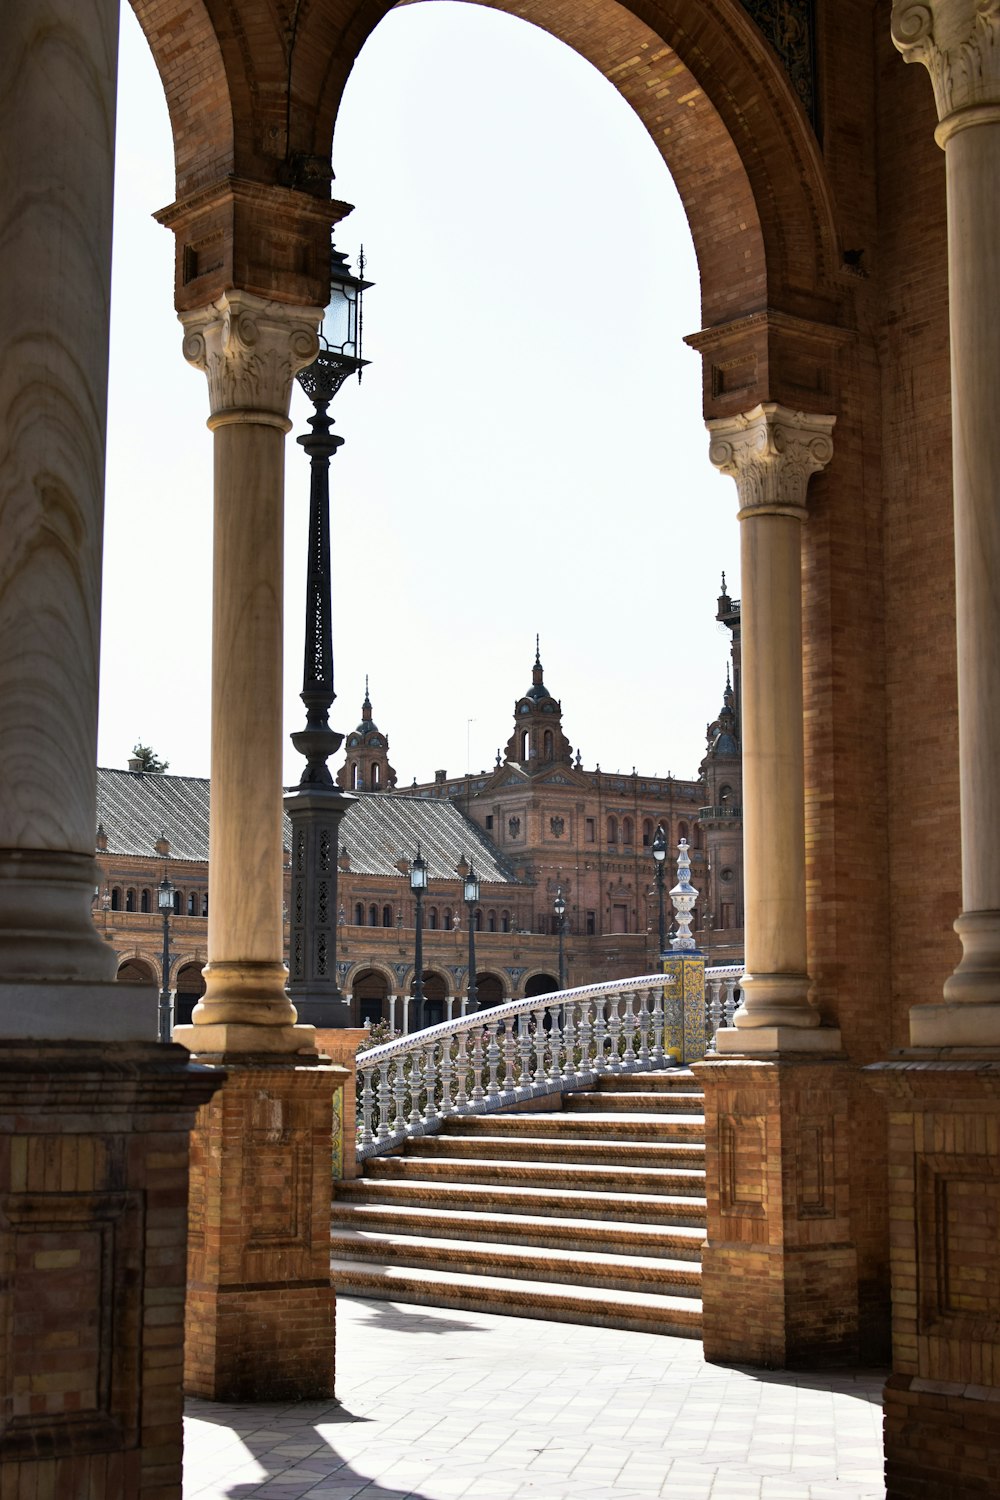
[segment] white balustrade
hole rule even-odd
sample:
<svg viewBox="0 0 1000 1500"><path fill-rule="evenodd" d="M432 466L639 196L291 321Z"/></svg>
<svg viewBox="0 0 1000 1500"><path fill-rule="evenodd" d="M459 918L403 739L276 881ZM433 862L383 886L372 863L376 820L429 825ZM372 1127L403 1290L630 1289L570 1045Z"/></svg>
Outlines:
<svg viewBox="0 0 1000 1500"><path fill-rule="evenodd" d="M665 989L674 980L661 974L584 987L506 1004L452 1020L363 1051L358 1056L358 1151L361 1158L393 1149L408 1137L434 1131L448 1118L491 1110L526 1099L570 1088L588 1087L599 1074L671 1066L674 1060L665 1049Z"/></svg>
<svg viewBox="0 0 1000 1500"><path fill-rule="evenodd" d="M705 973L706 1027L706 1039L711 1046L716 1033L721 1027L732 1027L733 1016L740 1003L740 987L744 972L744 965L726 965L706 968Z"/></svg>

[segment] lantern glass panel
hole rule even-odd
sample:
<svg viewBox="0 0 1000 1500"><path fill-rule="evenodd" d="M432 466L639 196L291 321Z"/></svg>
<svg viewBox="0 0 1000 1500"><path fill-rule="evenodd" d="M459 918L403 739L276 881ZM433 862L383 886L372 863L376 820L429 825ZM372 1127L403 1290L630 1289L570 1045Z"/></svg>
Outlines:
<svg viewBox="0 0 1000 1500"><path fill-rule="evenodd" d="M331 286L330 302L323 320L323 335L329 347L351 357L356 357L357 325L357 287L335 282Z"/></svg>
<svg viewBox="0 0 1000 1500"><path fill-rule="evenodd" d="M174 910L174 889L171 884L164 882L158 888L158 905L161 912Z"/></svg>

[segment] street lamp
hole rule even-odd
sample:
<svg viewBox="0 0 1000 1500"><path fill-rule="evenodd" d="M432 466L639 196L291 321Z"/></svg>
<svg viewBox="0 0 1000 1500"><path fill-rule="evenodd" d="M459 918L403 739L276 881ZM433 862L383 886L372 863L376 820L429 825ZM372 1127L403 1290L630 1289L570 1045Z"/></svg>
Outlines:
<svg viewBox="0 0 1000 1500"><path fill-rule="evenodd" d="M416 855L411 865L410 874L410 887L415 897L416 905L415 966L414 995L417 1030L423 1029L424 1018L423 966L422 943L422 900L427 887L427 863L420 853L419 841Z"/></svg>
<svg viewBox="0 0 1000 1500"><path fill-rule="evenodd" d="M293 917L290 934L290 993L301 1021L326 1028L350 1025L350 1008L337 983L337 847L341 820L355 799L337 787L326 760L339 749L343 738L328 722L334 700L329 507L329 462L344 440L333 432L328 406L345 380L368 363L361 358L361 305L363 292L371 284L351 274L344 255L331 245L330 298L319 336L320 349L315 361L297 374L298 382L314 406L309 433L297 439L311 460L310 503L302 702L306 710L306 728L291 735L292 743L306 760L298 785L287 793L283 802L292 826Z"/></svg>
<svg viewBox="0 0 1000 1500"><path fill-rule="evenodd" d="M655 867L658 904L658 946L659 958L662 962L666 950L665 906L664 901L665 867L667 852L667 845L664 827L659 825L651 849Z"/></svg>
<svg viewBox="0 0 1000 1500"><path fill-rule="evenodd" d="M563 991L566 987L565 956L564 939L566 903L560 886L557 890L553 905L557 923L558 941L558 979L559 989Z"/></svg>
<svg viewBox="0 0 1000 1500"><path fill-rule="evenodd" d="M158 1042L169 1043L171 1039L172 1008L169 985L170 957L169 934L169 918L174 909L174 888L166 873L158 888L158 906L163 920L162 971L158 1010Z"/></svg>
<svg viewBox="0 0 1000 1500"><path fill-rule="evenodd" d="M480 899L480 881L475 872L471 865L464 881L464 899L468 909L468 947L469 957L468 996L467 1009L468 1013L476 1012L479 1008L476 974L475 939L475 922L474 917L475 909Z"/></svg>

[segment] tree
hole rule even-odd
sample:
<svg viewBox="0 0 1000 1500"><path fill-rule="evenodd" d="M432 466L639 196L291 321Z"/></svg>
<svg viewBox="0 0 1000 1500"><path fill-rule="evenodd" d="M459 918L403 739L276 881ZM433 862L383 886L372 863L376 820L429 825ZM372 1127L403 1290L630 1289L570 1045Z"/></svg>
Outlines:
<svg viewBox="0 0 1000 1500"><path fill-rule="evenodd" d="M169 762L161 759L155 752L152 747L144 745L137 741L132 751L132 758L139 761L139 770L146 772L165 772L169 766Z"/></svg>

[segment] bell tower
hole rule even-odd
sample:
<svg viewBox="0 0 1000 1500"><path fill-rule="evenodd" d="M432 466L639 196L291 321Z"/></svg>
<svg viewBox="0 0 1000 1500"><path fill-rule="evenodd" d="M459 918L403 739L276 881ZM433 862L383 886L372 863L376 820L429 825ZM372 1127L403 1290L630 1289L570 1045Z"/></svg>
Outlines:
<svg viewBox="0 0 1000 1500"><path fill-rule="evenodd" d="M550 694L544 683L538 636L536 634L536 656L532 671L532 683L526 694L516 702L514 716L515 724L514 731L505 749L505 758L530 774L557 763L572 764L572 748L563 732L561 718L561 703Z"/></svg>
<svg viewBox="0 0 1000 1500"><path fill-rule="evenodd" d="M343 790L376 792L396 788L396 772L388 760L389 739L374 723L367 674L361 722L346 738L346 761L337 774L337 783Z"/></svg>

